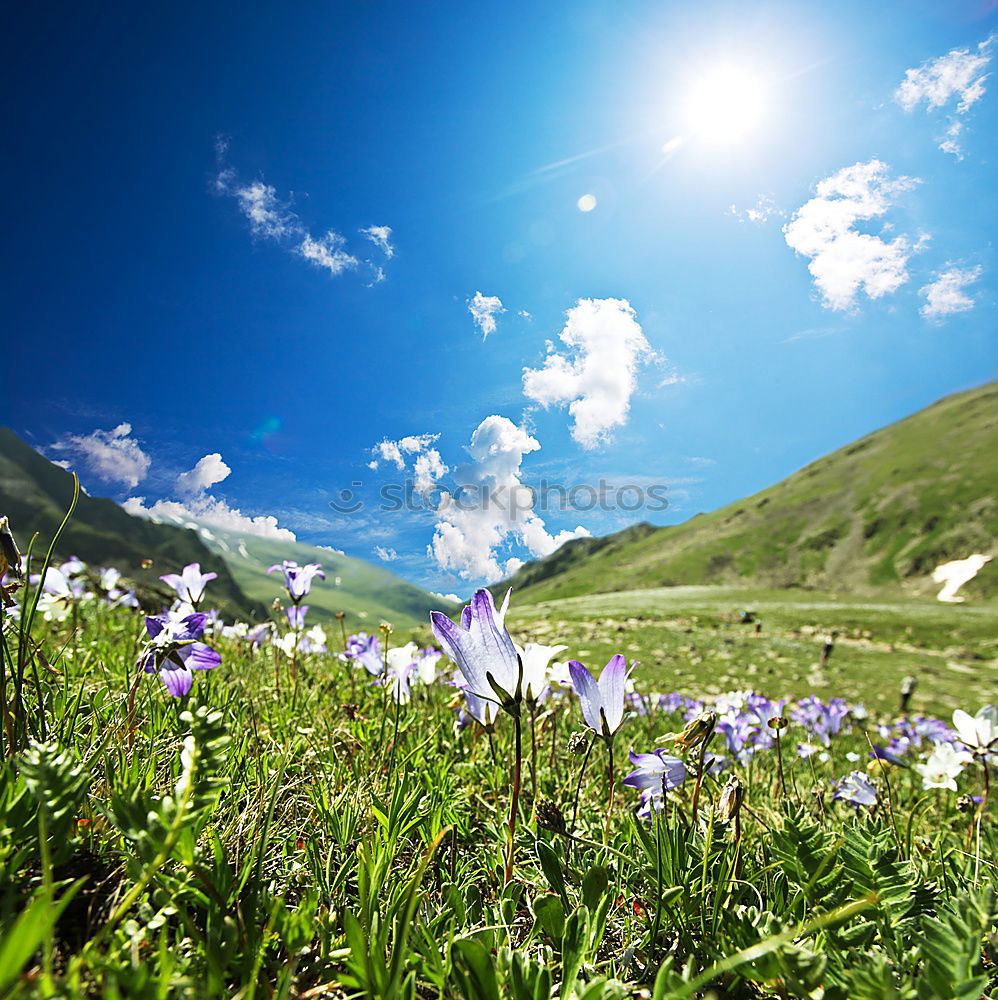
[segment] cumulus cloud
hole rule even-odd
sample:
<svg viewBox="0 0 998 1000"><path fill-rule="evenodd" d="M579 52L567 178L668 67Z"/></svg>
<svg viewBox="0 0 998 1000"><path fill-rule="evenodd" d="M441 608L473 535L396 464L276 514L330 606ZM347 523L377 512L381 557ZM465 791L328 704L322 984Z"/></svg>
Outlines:
<svg viewBox="0 0 998 1000"><path fill-rule="evenodd" d="M568 312L560 339L569 350L568 355L559 353L551 345L543 367L539 369L524 368L523 389L525 396L545 406L567 404L573 420L571 435L584 448L591 449L608 440L613 429L626 424L631 398L636 386L636 372L641 362L653 353L637 321L635 312L627 300L608 298L604 299L581 299Z"/></svg>
<svg viewBox="0 0 998 1000"><path fill-rule="evenodd" d="M521 464L524 456L540 449L539 441L504 416L493 415L485 418L473 432L468 450L470 461L454 470L454 479L458 487L454 494L442 493L434 535L427 552L442 569L457 573L463 578L494 582L515 571L523 562L511 556L502 561L501 550L519 542L534 558L548 555L570 538L588 536L589 532L582 526L553 535L547 531L544 521L535 511L533 492L522 482Z"/></svg>
<svg viewBox="0 0 998 1000"><path fill-rule="evenodd" d="M476 291L474 297L469 301L468 308L475 324L481 331L483 335L483 342L492 333L496 331L497 326L495 317L506 311L499 297L483 295L480 291Z"/></svg>
<svg viewBox="0 0 998 1000"><path fill-rule="evenodd" d="M413 456L412 470L415 478L414 485L417 492L424 493L431 489L436 482L450 470L444 463L438 450L430 447L439 439L439 434L426 433L426 434L406 436L396 441L384 439L372 448L372 460L368 462L368 467L373 470L377 470L382 462L393 464L398 471L407 469L409 456Z"/></svg>
<svg viewBox="0 0 998 1000"><path fill-rule="evenodd" d="M337 276L349 270L366 270L370 277L369 285L377 284L385 278L383 266L350 250L343 236L331 229L321 236L313 236L297 214L291 209L290 199L282 199L274 187L259 180L242 183L233 168L224 164L228 149L228 141L221 139L215 142L220 166L213 185L216 193L233 198L247 221L254 236L277 243L294 255L325 271L331 276ZM386 226L371 226L360 230L361 235L380 250L388 259L394 255L394 248L390 242L391 228Z"/></svg>
<svg viewBox="0 0 998 1000"><path fill-rule="evenodd" d="M963 268L947 265L947 269L939 273L934 281L922 287L918 294L927 300L919 310L924 319L940 323L945 317L972 309L975 304L974 300L965 290L966 286L978 280L982 272L981 266Z"/></svg>
<svg viewBox="0 0 998 1000"><path fill-rule="evenodd" d="M106 482L121 484L132 489L145 478L152 460L131 435L133 427L128 423L122 423L111 430L98 429L87 435L68 435L50 447L54 453L68 454L70 458L60 460L58 464L66 468L71 468L74 461L79 463L84 469Z"/></svg>
<svg viewBox="0 0 998 1000"><path fill-rule="evenodd" d="M854 306L858 294L862 291L872 300L894 292L908 280L907 264L910 256L922 245L901 234L891 239L859 231L856 224L884 216L893 205L897 195L913 188L919 180L903 176L891 180L888 166L876 159L844 168L818 183L815 197L803 205L782 229L789 247L810 259L809 270L826 307L843 311Z"/></svg>
<svg viewBox="0 0 998 1000"><path fill-rule="evenodd" d="M218 452L203 457L192 469L178 476L176 486L184 500L161 499L147 506L145 496L130 497L121 505L128 513L157 521L171 521L184 524L192 522L240 534L293 542L297 539L292 531L278 526L277 518L269 515L246 515L223 500L208 493L209 488L227 478L232 471Z"/></svg>
<svg viewBox="0 0 998 1000"><path fill-rule="evenodd" d="M372 226L359 230L364 236L385 254L386 258L391 259L394 255L394 247L391 241L392 231L390 227L386 226Z"/></svg>
<svg viewBox="0 0 998 1000"><path fill-rule="evenodd" d="M184 495L201 492L220 482L224 481L231 473L231 469L222 459L220 453L214 453L203 456L192 470L180 474L177 479L176 485L179 492Z"/></svg>
<svg viewBox="0 0 998 1000"><path fill-rule="evenodd" d="M388 562L395 561L398 557L397 551L393 548L388 548L380 546L375 546L374 551L380 560Z"/></svg>
<svg viewBox="0 0 998 1000"><path fill-rule="evenodd" d="M893 95L896 102L909 113L924 103L928 112L955 104L945 136L940 140L939 148L962 159L962 150L959 139L964 127L962 119L984 95L991 50L995 38L993 34L974 49L954 49L945 55L927 62L920 67L907 70L904 79Z"/></svg>

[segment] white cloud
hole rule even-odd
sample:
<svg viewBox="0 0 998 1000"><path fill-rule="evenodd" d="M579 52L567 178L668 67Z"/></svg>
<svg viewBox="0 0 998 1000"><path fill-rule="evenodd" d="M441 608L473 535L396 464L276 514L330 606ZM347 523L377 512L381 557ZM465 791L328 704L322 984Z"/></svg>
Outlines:
<svg viewBox="0 0 998 1000"><path fill-rule="evenodd" d="M815 197L803 205L782 229L788 246L810 259L809 270L826 306L837 311L852 308L861 290L872 300L893 292L908 280L907 261L920 245L901 235L887 241L880 236L862 232L856 227L856 223L881 217L892 207L896 195L913 188L920 181L906 176L890 179L888 167L878 159L844 168L818 183Z"/></svg>
<svg viewBox="0 0 998 1000"><path fill-rule="evenodd" d="M234 198L255 236L280 244L289 252L336 276L364 265L371 275L370 286L384 280L384 267L349 251L344 238L331 229L323 236L313 236L287 202L282 200L274 187L259 180L246 183L240 182L234 169L223 164L229 143L224 139L216 140L216 151L219 161L219 170L213 183L216 193ZM372 226L359 230L362 235L390 258L395 254L390 241L391 229L386 226Z"/></svg>
<svg viewBox="0 0 998 1000"><path fill-rule="evenodd" d="M780 209L773 198L767 195L760 195L753 206L740 210L733 203L729 209L728 214L735 216L741 223L746 221L756 224L765 224L772 216L785 217L786 213Z"/></svg>
<svg viewBox="0 0 998 1000"><path fill-rule="evenodd" d="M545 523L535 511L532 491L521 482L521 464L524 456L540 449L540 443L506 417L493 415L484 419L473 433L468 451L471 461L455 469L454 478L460 488L454 495L442 494L434 535L427 552L442 569L458 573L463 578L494 582L515 571L522 562L513 556L500 563L500 549L514 543L521 543L535 558L549 554L570 538L588 536L589 532L582 526L553 535L546 530Z"/></svg>
<svg viewBox="0 0 998 1000"><path fill-rule="evenodd" d="M177 479L176 485L179 492L184 495L201 492L222 481L230 475L231 469L222 459L220 453L214 453L203 456L192 470L180 474Z"/></svg>
<svg viewBox="0 0 998 1000"><path fill-rule="evenodd" d="M240 534L292 542L296 540L295 534L288 529L280 528L275 517L266 515L246 516L239 509L230 507L225 501L206 493L182 502L170 500L159 500L150 506L146 506L144 497L131 497L121 505L129 514L148 518L155 521L169 521L184 523L192 521Z"/></svg>
<svg viewBox="0 0 998 1000"><path fill-rule="evenodd" d="M993 35L973 49L954 49L945 55L925 63L921 67L907 70L903 81L894 94L894 100L910 113L923 103L928 111L939 109L956 102L945 137L940 142L939 149L961 158L963 153L958 139L964 129L961 119L985 94L986 71L991 58L991 47L995 39Z"/></svg>
<svg viewBox="0 0 998 1000"><path fill-rule="evenodd" d="M87 435L70 435L51 446L53 451L68 454L90 472L105 482L120 483L131 489L145 478L152 460L131 435L133 429L129 423L122 423L108 431L98 429ZM59 464L66 468L70 467L69 460L62 460Z"/></svg>
<svg viewBox="0 0 998 1000"><path fill-rule="evenodd" d="M330 545L317 545L314 547L328 551L334 555L343 556L345 555L345 551Z"/></svg>
<svg viewBox="0 0 998 1000"><path fill-rule="evenodd" d="M569 310L560 339L575 355L570 357L551 351L540 369L523 369L523 391L526 396L544 406L568 404L573 421L571 432L574 439L586 449L591 449L608 440L613 429L626 424L632 394L636 386L636 371L641 361L653 353L636 319L635 311L625 299L581 299Z"/></svg>
<svg viewBox="0 0 998 1000"><path fill-rule="evenodd" d="M972 309L975 304L974 299L964 291L966 286L978 280L982 272L981 266L963 268L947 265L947 269L937 274L936 279L920 289L919 294L927 300L920 310L920 314L927 320L941 322L945 317Z"/></svg>
<svg viewBox="0 0 998 1000"><path fill-rule="evenodd" d="M422 494L428 492L449 470L448 466L444 464L439 453L436 449L429 449L424 453L417 455L414 465L415 480L414 485L417 492Z"/></svg>
<svg viewBox="0 0 998 1000"><path fill-rule="evenodd" d="M361 233L385 254L386 258L391 259L394 255L394 247L391 241L392 229L387 226L371 226L360 230Z"/></svg>
<svg viewBox="0 0 998 1000"><path fill-rule="evenodd" d="M369 469L376 470L382 462L391 462L400 472L406 468L406 455L419 455L424 452L439 439L439 434L427 433L420 435L409 435L395 441L386 438L377 444L371 449L372 459L368 464ZM439 464L440 456L436 451L431 451L436 457L435 462ZM429 468L436 464L431 460L428 465L424 462L424 467ZM442 471L447 471L445 466Z"/></svg>
<svg viewBox="0 0 998 1000"><path fill-rule="evenodd" d="M300 244L297 251L303 258L324 269L334 276L338 275L345 270L358 266L360 262L356 257L344 250L345 239L330 229L325 236L318 239L306 234Z"/></svg>
<svg viewBox="0 0 998 1000"><path fill-rule="evenodd" d="M483 295L480 291L476 291L474 297L469 301L468 308L474 322L483 333L483 341L492 333L496 331L497 326L495 316L506 311L499 297Z"/></svg>
<svg viewBox="0 0 998 1000"><path fill-rule="evenodd" d="M389 562L397 559L398 555L395 549L391 548L387 548L380 546L376 546L374 549L375 554L383 561Z"/></svg>
<svg viewBox="0 0 998 1000"><path fill-rule="evenodd" d="M157 521L170 521L183 524L194 522L240 534L293 542L297 538L292 531L278 526L277 518L269 515L246 516L238 509L229 506L227 502L208 493L208 489L229 476L231 470L218 452L203 457L191 470L178 476L176 485L184 500L161 499L147 507L144 497L131 497L121 505L128 513Z"/></svg>

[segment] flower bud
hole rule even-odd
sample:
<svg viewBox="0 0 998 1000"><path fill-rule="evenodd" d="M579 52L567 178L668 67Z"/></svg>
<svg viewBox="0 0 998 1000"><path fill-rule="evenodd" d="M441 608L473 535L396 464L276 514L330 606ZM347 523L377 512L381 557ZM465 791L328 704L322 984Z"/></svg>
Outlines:
<svg viewBox="0 0 998 1000"><path fill-rule="evenodd" d="M563 812L555 802L549 799L541 799L538 803L536 809L537 822L540 827L558 833L565 833L567 828Z"/></svg>
<svg viewBox="0 0 998 1000"><path fill-rule="evenodd" d="M717 807L718 818L725 823L737 818L744 798L744 786L737 776L731 775L722 790Z"/></svg>
<svg viewBox="0 0 998 1000"><path fill-rule="evenodd" d="M8 516L1 516L0 521L0 578L8 572L14 577L20 579L21 575L20 555L16 543L10 530Z"/></svg>
<svg viewBox="0 0 998 1000"><path fill-rule="evenodd" d="M568 741L568 749L570 753L576 756L580 756L586 752L588 744L588 734L585 732L577 732L572 734Z"/></svg>
<svg viewBox="0 0 998 1000"><path fill-rule="evenodd" d="M686 751L702 745L706 746L713 734L717 719L716 712L708 711L702 713L692 720L680 734L674 734L671 738L682 750Z"/></svg>
<svg viewBox="0 0 998 1000"><path fill-rule="evenodd" d="M781 730L786 729L789 723L785 716L775 716L769 720L767 724L769 728L776 730Z"/></svg>

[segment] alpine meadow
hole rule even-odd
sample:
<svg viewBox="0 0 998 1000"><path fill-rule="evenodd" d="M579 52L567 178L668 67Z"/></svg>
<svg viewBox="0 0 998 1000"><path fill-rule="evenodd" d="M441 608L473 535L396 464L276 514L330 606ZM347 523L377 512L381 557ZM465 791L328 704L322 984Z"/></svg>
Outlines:
<svg viewBox="0 0 998 1000"><path fill-rule="evenodd" d="M796 1000L998 1000L998 196L997 9L993 2L765 0L753 5L557 0L499 5L213 3L27 7L10 12L2 103L7 132L0 410L0 1000Z"/></svg>

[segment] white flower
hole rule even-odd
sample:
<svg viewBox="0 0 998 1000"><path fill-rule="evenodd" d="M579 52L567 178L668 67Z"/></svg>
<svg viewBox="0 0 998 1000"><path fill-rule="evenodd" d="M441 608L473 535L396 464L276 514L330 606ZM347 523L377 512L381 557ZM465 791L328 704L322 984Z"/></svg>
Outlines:
<svg viewBox="0 0 998 1000"><path fill-rule="evenodd" d="M536 703L543 701L548 691L549 683L549 664L557 654L568 648L564 645L550 646L531 642L522 647L515 645L516 650L521 659L523 667L522 688L525 700Z"/></svg>
<svg viewBox="0 0 998 1000"><path fill-rule="evenodd" d="M961 710L956 710L953 715L953 723L958 735L959 740L972 751L979 752L990 750L998 740L998 710L993 706L989 705L980 709L974 717Z"/></svg>
<svg viewBox="0 0 998 1000"><path fill-rule="evenodd" d="M957 791L956 779L964 767L973 760L973 754L957 750L950 744L941 743L936 746L924 763L915 764L914 768L922 777L924 788L947 788L953 791Z"/></svg>

